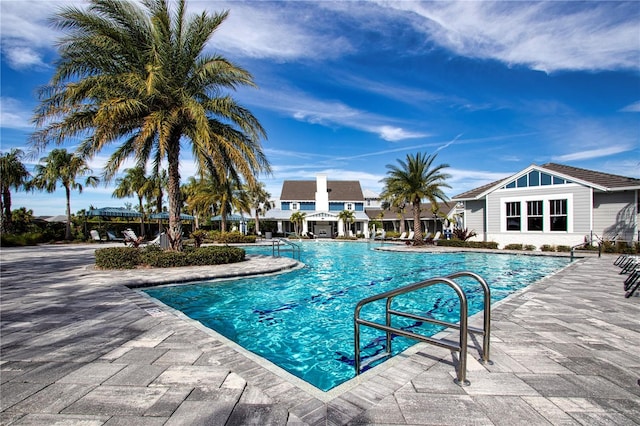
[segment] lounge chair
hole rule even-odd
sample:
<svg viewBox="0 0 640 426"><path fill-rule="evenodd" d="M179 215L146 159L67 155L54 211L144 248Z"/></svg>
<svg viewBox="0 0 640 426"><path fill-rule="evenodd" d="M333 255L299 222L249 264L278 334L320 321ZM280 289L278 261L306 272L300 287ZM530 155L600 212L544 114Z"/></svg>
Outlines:
<svg viewBox="0 0 640 426"><path fill-rule="evenodd" d="M91 230L90 233L91 236L93 241L96 241L101 243L105 241L100 236L98 231L96 230Z"/></svg>
<svg viewBox="0 0 640 426"><path fill-rule="evenodd" d="M120 238L115 235L112 231L107 231L107 240L110 241L124 242L125 240L124 238Z"/></svg>
<svg viewBox="0 0 640 426"><path fill-rule="evenodd" d="M143 237L138 237L133 230L129 229L128 229L124 231L123 232L125 245L129 246L130 247L139 247L143 242Z"/></svg>
<svg viewBox="0 0 640 426"><path fill-rule="evenodd" d="M431 241L433 237L431 233L429 232L427 232L423 239L424 242L429 242Z"/></svg>
<svg viewBox="0 0 640 426"><path fill-rule="evenodd" d="M441 232L439 231L437 231L432 239L428 240L427 243L435 245L437 245L437 243L441 236Z"/></svg>
<svg viewBox="0 0 640 426"><path fill-rule="evenodd" d="M407 233L405 232L403 232L399 237L394 239L395 240L405 240L406 238Z"/></svg>
<svg viewBox="0 0 640 426"><path fill-rule="evenodd" d="M161 246L160 245L161 236L165 234L164 232L159 234L154 238L154 239L148 242L147 241L147 245L157 246Z"/></svg>
<svg viewBox="0 0 640 426"><path fill-rule="evenodd" d="M630 274L627 278L624 283L624 287L625 291L626 289L625 298L631 297L640 286L640 269L636 269L635 271Z"/></svg>
<svg viewBox="0 0 640 426"><path fill-rule="evenodd" d="M411 231L406 238L404 238L400 237L399 239L403 241L409 242L413 240L415 235L414 231Z"/></svg>

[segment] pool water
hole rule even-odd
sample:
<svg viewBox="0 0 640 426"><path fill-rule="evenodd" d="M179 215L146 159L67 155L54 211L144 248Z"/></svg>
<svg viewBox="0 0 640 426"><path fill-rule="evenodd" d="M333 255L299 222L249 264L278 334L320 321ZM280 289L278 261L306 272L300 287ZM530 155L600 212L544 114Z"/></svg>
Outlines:
<svg viewBox="0 0 640 426"><path fill-rule="evenodd" d="M472 271L482 276L490 285L494 302L566 266L570 259L557 257L460 252L456 253L403 253L372 250L380 244L327 241L302 242L301 261L305 263L305 268L278 275L214 282L198 282L193 284L156 287L144 290L151 296L176 309L324 391L355 377L354 357L353 316L356 303L363 298L419 281L464 270ZM396 299L393 306L454 323L459 320L459 301L453 290L444 285L438 285ZM364 326L360 331L363 360L383 351L384 333ZM458 279L467 295L470 316L483 309L483 293L481 287L473 280ZM433 335L442 329L436 326L403 319L392 324L422 334ZM380 322L384 322L384 303L364 307L361 317ZM395 355L417 342L397 336L392 344ZM247 254L271 254L271 248L247 248Z"/></svg>

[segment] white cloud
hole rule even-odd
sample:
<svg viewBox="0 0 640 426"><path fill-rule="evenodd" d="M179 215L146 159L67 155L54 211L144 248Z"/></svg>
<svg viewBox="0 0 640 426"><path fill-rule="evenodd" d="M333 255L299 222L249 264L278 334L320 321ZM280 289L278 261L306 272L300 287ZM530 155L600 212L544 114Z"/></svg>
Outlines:
<svg viewBox="0 0 640 426"><path fill-rule="evenodd" d="M210 47L217 51L221 50L234 55L255 58L271 58L284 61L305 58L322 58L337 57L354 50L346 38L321 31L323 17L311 11L317 8L310 2L302 2L289 4L274 2L264 3L206 2L190 2L190 8L194 10L208 9L212 13L230 10L229 15L225 22L220 26L213 39Z"/></svg>
<svg viewBox="0 0 640 426"><path fill-rule="evenodd" d="M597 149L587 150L583 150L576 152L553 157L552 160L561 162L566 161L571 161L591 159L604 157L621 153L629 151L635 148L626 145L615 145Z"/></svg>
<svg viewBox="0 0 640 426"><path fill-rule="evenodd" d="M8 97L0 97L0 128L24 130L34 130L34 127L31 121L32 112L22 104L23 103L16 99Z"/></svg>
<svg viewBox="0 0 640 426"><path fill-rule="evenodd" d="M546 72L562 70L593 70L638 69L640 65L637 59L640 51L638 32L640 25L640 13L635 2L606 2L477 2L473 1L455 2L394 2L380 1L381 5L411 13L413 25L427 34L436 43L462 56L493 59L513 65L523 65Z"/></svg>
<svg viewBox="0 0 640 426"><path fill-rule="evenodd" d="M638 101L626 106L619 111L623 112L640 112L640 101Z"/></svg>

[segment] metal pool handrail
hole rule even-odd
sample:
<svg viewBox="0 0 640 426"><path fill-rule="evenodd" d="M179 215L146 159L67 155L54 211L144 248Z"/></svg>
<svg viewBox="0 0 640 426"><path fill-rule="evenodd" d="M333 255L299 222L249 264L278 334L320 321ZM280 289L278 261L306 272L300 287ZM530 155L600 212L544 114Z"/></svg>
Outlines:
<svg viewBox="0 0 640 426"><path fill-rule="evenodd" d="M390 357L392 353L392 333L459 352L460 353L458 367L455 382L461 386L466 386L470 384L466 377L467 345L467 336L469 332L484 335L481 362L492 363L489 359L490 323L490 290L485 280L473 272L462 271L445 277L436 277L366 298L357 303L354 313L354 337L356 374L359 375L361 371L360 348L360 325L372 327L386 332L386 352L370 360L367 364L375 361L385 356ZM408 293L437 284L443 284L452 288L458 296L460 303L460 318L458 324L442 321L392 309L391 304L396 296ZM445 326L459 330L459 339L458 344L443 340L421 335L391 326L392 315ZM483 329L468 327L468 305L466 295L460 286L453 279L461 277L472 277L482 285L484 296L484 316ZM365 320L360 317L360 311L366 304L386 298L386 324L381 324Z"/></svg>
<svg viewBox="0 0 640 426"><path fill-rule="evenodd" d="M275 256L280 257L280 245L282 244L287 245L291 247L292 255L294 259L300 260L301 246L291 241L286 239L279 238L272 241L272 255Z"/></svg>

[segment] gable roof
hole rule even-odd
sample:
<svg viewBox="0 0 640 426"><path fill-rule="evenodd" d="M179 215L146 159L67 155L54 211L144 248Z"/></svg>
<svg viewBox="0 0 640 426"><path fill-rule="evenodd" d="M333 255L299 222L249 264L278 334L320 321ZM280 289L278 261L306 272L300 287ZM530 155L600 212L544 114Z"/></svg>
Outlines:
<svg viewBox="0 0 640 426"><path fill-rule="evenodd" d="M316 180L307 181L291 180L284 180L280 200L286 201L315 201L316 185ZM337 181L327 180L327 187L329 194L329 201L364 201L364 198L360 183L359 181Z"/></svg>
<svg viewBox="0 0 640 426"><path fill-rule="evenodd" d="M591 183L609 190L622 189L638 189L640 186L640 179L628 177L590 170L564 165L553 163L548 163L541 166L542 168L569 176L575 180Z"/></svg>
<svg viewBox="0 0 640 426"><path fill-rule="evenodd" d="M640 179L633 178L569 166L553 163L547 163L541 166L533 165L516 174L511 175L501 180L495 181L452 197L452 200L467 200L478 199L502 186L508 181L533 169L557 174L584 185L590 186L603 191L610 191L636 189L640 189Z"/></svg>

